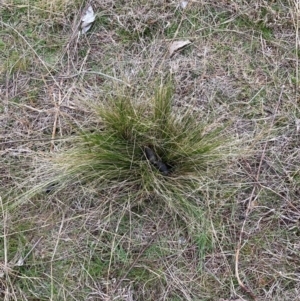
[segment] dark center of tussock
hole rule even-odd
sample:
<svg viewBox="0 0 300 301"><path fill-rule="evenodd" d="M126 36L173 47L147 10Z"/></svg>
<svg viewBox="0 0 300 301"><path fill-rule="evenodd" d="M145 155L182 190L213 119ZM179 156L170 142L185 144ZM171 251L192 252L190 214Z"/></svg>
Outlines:
<svg viewBox="0 0 300 301"><path fill-rule="evenodd" d="M147 147L144 148L145 155L148 161L159 170L162 174L166 176L167 175L170 173L170 169L168 168L167 164L166 164L160 160L159 159L157 155L155 153L151 148L147 146Z"/></svg>

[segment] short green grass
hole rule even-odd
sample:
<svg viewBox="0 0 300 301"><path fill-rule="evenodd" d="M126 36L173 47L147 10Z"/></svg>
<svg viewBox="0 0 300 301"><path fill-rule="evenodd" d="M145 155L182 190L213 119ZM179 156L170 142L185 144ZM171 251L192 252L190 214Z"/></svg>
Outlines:
<svg viewBox="0 0 300 301"><path fill-rule="evenodd" d="M290 0L280 1L190 2L184 11L177 2L141 1L106 1L93 4L96 15L95 24L86 36L77 36L80 16L87 2L83 1L53 0L24 1L4 0L0 8L0 153L0 300L218 300L242 299L249 300L297 300L299 289L299 151L299 86L298 57L299 3ZM162 174L145 156L146 145L171 169L168 175ZM172 41L189 39L193 44L169 57L168 48Z"/></svg>

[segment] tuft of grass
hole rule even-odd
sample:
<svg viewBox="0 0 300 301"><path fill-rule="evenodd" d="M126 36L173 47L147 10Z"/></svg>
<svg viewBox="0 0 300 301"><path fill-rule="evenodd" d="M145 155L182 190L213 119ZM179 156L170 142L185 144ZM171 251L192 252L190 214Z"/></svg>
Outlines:
<svg viewBox="0 0 300 301"><path fill-rule="evenodd" d="M190 110L178 111L172 109L172 87L159 87L148 106L143 103L137 103L129 98L110 99L102 105L94 108L101 122L101 127L87 130L81 130L79 136L73 140L73 146L70 151L58 155L54 160L54 165L59 171L59 176L53 178L50 182L59 183L59 187L65 187L78 182L87 184L101 192L117 188L121 190L120 199L126 199L128 193L133 203L150 197L165 201L174 210L190 219L201 219L202 214L201 203L201 188L210 178L218 162L228 154L225 149L226 141L222 132L222 127L208 126L198 120ZM163 172L147 158L146 149L150 149L159 162L167 169Z"/></svg>

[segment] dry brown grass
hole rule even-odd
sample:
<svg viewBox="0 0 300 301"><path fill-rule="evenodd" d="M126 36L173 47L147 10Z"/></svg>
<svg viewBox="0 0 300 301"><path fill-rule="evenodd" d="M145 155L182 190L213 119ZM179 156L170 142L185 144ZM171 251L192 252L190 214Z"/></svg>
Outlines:
<svg viewBox="0 0 300 301"><path fill-rule="evenodd" d="M300 204L299 137L300 125L299 102L299 21L300 9L298 1L191 1L185 10L181 9L178 1L96 0L92 3L97 16L94 26L86 36L78 36L78 24L86 1L4 0L0 8L0 198L0 299L7 300L224 300L300 300L300 251L299 236ZM231 120L228 134L242 141L239 160L233 159L230 165L202 187L203 209L206 219L201 225L202 233L197 233L178 216L170 211L168 205L152 198L133 205L128 199L119 200L121 187L107 194L101 194L89 184L75 185L58 192L38 194L25 202L21 197L27 190L40 184L39 174L45 159L68 148L65 138L74 134L75 128L92 128L99 123L89 107L122 93L144 103L152 96L158 80L168 77L171 72L175 84L174 108L188 107L198 115L199 120L223 124ZM191 39L192 44L169 58L168 46L173 40ZM244 149L251 150L251 155L246 155ZM209 245L204 236L210 237Z"/></svg>

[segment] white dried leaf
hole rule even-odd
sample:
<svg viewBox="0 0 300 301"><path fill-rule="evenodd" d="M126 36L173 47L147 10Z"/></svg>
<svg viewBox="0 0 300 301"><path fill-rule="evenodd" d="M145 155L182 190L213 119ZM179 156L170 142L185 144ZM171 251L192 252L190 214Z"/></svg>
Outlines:
<svg viewBox="0 0 300 301"><path fill-rule="evenodd" d="M176 41L171 44L169 48L169 50L170 58L177 50L181 49L186 46L192 43L190 42L192 41L187 40L185 41Z"/></svg>
<svg viewBox="0 0 300 301"><path fill-rule="evenodd" d="M188 3L188 1L181 1L180 5L182 9L185 9L187 7Z"/></svg>
<svg viewBox="0 0 300 301"><path fill-rule="evenodd" d="M300 130L300 119L296 119L295 121L296 125L296 128L297 134Z"/></svg>
<svg viewBox="0 0 300 301"><path fill-rule="evenodd" d="M15 266L23 266L24 264L24 260L22 256L20 256L20 257L16 263L15 262Z"/></svg>
<svg viewBox="0 0 300 301"><path fill-rule="evenodd" d="M82 21L81 28L82 30L80 31L84 34L91 28L92 24L95 20L95 17L93 9L91 5L87 8L87 9L84 15L81 20Z"/></svg>
<svg viewBox="0 0 300 301"><path fill-rule="evenodd" d="M183 237L181 237L183 236L179 237L178 242L181 246L182 245L186 244L187 240Z"/></svg>

